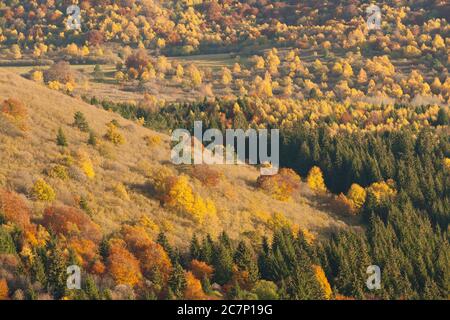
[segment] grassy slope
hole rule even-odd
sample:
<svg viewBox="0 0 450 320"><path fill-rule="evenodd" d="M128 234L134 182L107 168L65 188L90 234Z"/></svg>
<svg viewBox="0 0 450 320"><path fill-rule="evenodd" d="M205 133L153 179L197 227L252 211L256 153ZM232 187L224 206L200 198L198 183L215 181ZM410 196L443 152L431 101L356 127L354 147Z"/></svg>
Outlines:
<svg viewBox="0 0 450 320"><path fill-rule="evenodd" d="M146 146L143 136L159 134L109 112L91 106L79 100L51 90L17 75L0 69L0 101L11 97L19 99L25 103L29 109L30 119L29 131L24 136L12 137L0 132L0 185L20 192L29 197L29 190L36 178L42 177L51 184L57 192L57 203L77 206L76 198L81 195L86 197L93 212L93 220L100 224L105 232L111 232L117 229L123 221L132 220L146 214L163 229L168 229L169 238L177 245L186 245L193 232L200 231L210 232L216 234L224 229L234 238L247 231L257 231L259 235L267 232L257 213L263 212L267 213L280 212L285 214L290 220L319 234L334 228L347 226L340 218L328 212L304 185L292 201L286 202L275 201L254 187L259 171L248 166L232 166L216 167L226 176L217 187L209 189L201 185L198 181L191 178L191 182L197 192L214 200L218 209L217 219L208 219L202 227L188 219L161 207L159 201L150 194L142 191L147 179L137 168L139 162L146 161L152 164L162 164L170 166L169 159L169 137L162 135L162 145L152 148ZM64 181L48 177L42 172L61 157L61 151L54 141L59 126L65 131L69 145L68 152L73 152L80 148L87 151L94 163L96 176L93 180L73 179ZM109 150L109 156L104 156L105 152L86 144L88 136L72 127L73 115L77 110L84 113L92 129L97 133L105 148ZM125 145L116 147L101 138L105 132L105 124L115 118L123 127L122 131L127 141ZM114 192L114 186L121 181L129 189L130 201L119 198ZM35 213L37 220L46 204L28 200ZM178 172L189 172L190 168L175 167Z"/></svg>

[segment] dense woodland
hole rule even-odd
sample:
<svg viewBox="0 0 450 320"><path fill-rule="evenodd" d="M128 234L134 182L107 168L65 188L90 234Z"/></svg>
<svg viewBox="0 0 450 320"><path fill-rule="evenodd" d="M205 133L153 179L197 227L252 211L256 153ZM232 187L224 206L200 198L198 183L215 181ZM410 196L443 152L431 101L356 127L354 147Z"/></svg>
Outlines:
<svg viewBox="0 0 450 320"><path fill-rule="evenodd" d="M0 66L29 66L21 75L70 99L78 98L97 111L109 111L140 126L165 134L182 127L192 131L194 121L203 121L203 129L280 128L281 171L275 176L260 176L251 181L251 189L285 205L297 201L304 186L315 196L328 204L332 213L353 223L324 235L313 233L279 213L260 213L251 228L234 238L223 228L212 233L204 226L217 219L223 208L201 189L216 191L225 178L213 168L198 165L188 171L176 170L162 161L156 165L140 161L133 170L146 181L137 189L118 181L108 191L115 195L113 204L132 211L130 203L148 197L183 226L198 226L188 246L177 246L171 241L174 227L166 216L156 220L144 215L123 218L110 233L97 220L101 211L93 196L83 197L79 187L106 184L96 174L106 164L119 172L122 168L115 161L124 148L137 141L156 154L170 145L157 134L138 138L117 120L108 121L100 133L82 111L75 112L71 124L57 123L50 143L57 148L43 170L27 185L6 169L0 172L0 299L343 299L448 299L450 290L450 120L449 105L450 97L450 44L449 7L445 1L382 1L383 20L381 30L367 31L364 14L368 1L323 1L219 0L215 1L79 0L83 21L81 30L66 30L65 8L73 1L51 0L17 1L0 1ZM0 153L19 154L11 145L30 142L30 126L39 117L20 97L0 96ZM227 53L227 63L211 68L189 60L193 54ZM67 290L67 266L82 266L82 290ZM368 290L366 267L377 264L382 270L381 290ZM110 99L98 87L140 99ZM61 188L76 201L60 201ZM95 65L92 75L74 66Z"/></svg>

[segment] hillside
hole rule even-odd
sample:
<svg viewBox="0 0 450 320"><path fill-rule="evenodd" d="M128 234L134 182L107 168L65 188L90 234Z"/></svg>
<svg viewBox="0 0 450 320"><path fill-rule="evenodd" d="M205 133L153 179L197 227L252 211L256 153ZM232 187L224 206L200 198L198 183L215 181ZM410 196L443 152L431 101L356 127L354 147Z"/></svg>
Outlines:
<svg viewBox="0 0 450 320"><path fill-rule="evenodd" d="M287 202L277 201L254 187L259 173L258 169L245 166L223 166L218 169L224 176L218 186L211 189L202 185L199 181L191 177L190 181L196 191L211 198L217 207L217 216L199 225L193 221L163 208L157 198L145 189L149 177L144 176L145 167L160 165L170 167L169 158L169 137L159 134L130 121L124 119L115 114L96 108L79 100L46 88L11 73L0 70L0 100L15 98L25 103L28 109L30 118L28 131L16 137L1 132L0 175L0 184L5 188L13 190L27 197L27 202L33 209L34 218L39 219L47 203L31 200L30 192L36 179L43 178L55 189L57 195L55 203L78 207L77 199L84 198L88 200L94 222L100 225L105 234L119 229L121 222L138 220L142 215L150 218L162 230L168 231L168 237L178 245L186 245L193 232L206 232L217 234L226 229L234 239L244 233L254 231L260 235L266 232L265 219L273 213L282 213L292 222L315 233L321 234L331 229L346 226L343 221L317 205L317 200L303 183L295 198ZM92 160L96 177L92 179L81 177L64 181L50 177L44 173L62 158L63 154L74 154L79 150L84 150ZM92 130L98 133L100 141L106 129L106 124L113 120L118 120L127 143L121 146L114 146L111 142L103 141L96 147L87 145L88 134L81 132L72 126L74 113L80 111L85 115ZM64 151L55 142L59 126L63 129L67 138L68 146ZM160 145L152 147L147 146L144 137L157 135L162 138ZM122 183L128 191L129 199L118 196L114 187ZM184 172L189 174L189 168L173 167L179 174Z"/></svg>

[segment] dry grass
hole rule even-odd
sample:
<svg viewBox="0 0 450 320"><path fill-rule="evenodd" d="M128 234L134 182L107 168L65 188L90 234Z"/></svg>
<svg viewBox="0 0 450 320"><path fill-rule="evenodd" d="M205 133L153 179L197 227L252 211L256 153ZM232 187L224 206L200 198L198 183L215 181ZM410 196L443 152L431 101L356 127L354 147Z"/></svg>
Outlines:
<svg viewBox="0 0 450 320"><path fill-rule="evenodd" d="M196 192L214 201L218 210L217 217L199 225L161 207L160 203L148 189L147 184L148 178L143 174L142 164L172 166L170 162L169 137L152 131L110 112L105 111L25 79L15 74L0 69L0 99L18 98L28 106L30 130L22 135L9 135L0 130L0 187L5 187L28 196L33 182L39 178L44 178L57 192L57 202L75 206L81 197L87 200L92 213L92 219L100 225L105 233L113 232L125 221L137 219L144 215L148 217L158 225L160 229L168 232L169 239L178 245L186 245L194 232L208 232L216 234L226 229L234 239L244 233L266 234L264 217L280 211L291 221L319 234L331 229L347 226L341 219L331 214L327 210L319 208L307 197L308 193L303 185L298 194L289 202L278 201L256 189L255 183L259 173L258 169L247 166L217 166L213 169L222 173L220 181L217 186L211 188L201 184L197 179L190 179ZM85 178L62 180L45 174L51 167L75 156L80 150L84 151L92 161L96 177L92 179ZM87 144L88 135L71 126L75 111L81 111L99 138L99 145L94 147ZM115 146L101 138L106 130L106 124L114 119L119 122L126 140L125 145ZM69 146L63 151L54 143L59 126L64 130ZM144 137L155 135L161 136L161 143L155 146L148 146ZM29 201L36 216L40 216L46 204ZM115 187L121 183L126 189L129 197L119 196ZM179 167L173 167L179 174L189 169ZM104 156L103 149L108 149L109 157ZM77 169L76 163L71 166Z"/></svg>

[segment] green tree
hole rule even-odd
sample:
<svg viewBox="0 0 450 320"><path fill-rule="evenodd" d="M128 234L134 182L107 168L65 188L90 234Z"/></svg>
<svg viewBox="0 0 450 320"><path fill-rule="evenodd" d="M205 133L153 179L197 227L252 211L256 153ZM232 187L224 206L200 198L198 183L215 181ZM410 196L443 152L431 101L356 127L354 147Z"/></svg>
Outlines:
<svg viewBox="0 0 450 320"><path fill-rule="evenodd" d="M57 139L56 137L56 142L58 146L67 147L68 145L66 137L61 127L58 130Z"/></svg>

